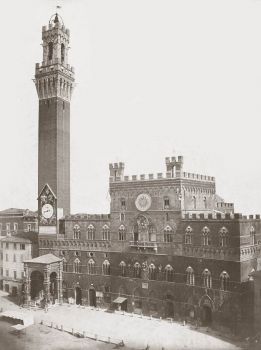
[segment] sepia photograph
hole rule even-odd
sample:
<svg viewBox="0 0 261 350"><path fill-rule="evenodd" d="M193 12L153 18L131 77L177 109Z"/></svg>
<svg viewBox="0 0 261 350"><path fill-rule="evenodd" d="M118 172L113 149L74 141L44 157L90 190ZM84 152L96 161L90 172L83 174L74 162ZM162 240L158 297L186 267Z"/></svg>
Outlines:
<svg viewBox="0 0 261 350"><path fill-rule="evenodd" d="M0 157L1 161L0 184L0 350L182 350L220 350L261 349L261 26L261 0L2 0L0 13L1 115Z"/></svg>

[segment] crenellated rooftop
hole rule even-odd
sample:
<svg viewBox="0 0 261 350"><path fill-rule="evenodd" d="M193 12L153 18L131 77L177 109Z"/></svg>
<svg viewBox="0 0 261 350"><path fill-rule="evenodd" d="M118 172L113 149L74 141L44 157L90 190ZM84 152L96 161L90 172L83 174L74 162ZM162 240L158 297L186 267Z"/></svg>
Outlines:
<svg viewBox="0 0 261 350"><path fill-rule="evenodd" d="M185 220L248 220L250 221L255 220L259 220L260 222L260 214L252 215L242 215L242 213L233 213L235 214L229 213L182 213L182 219Z"/></svg>
<svg viewBox="0 0 261 350"><path fill-rule="evenodd" d="M132 181L145 181L156 180L173 179L177 178L182 179L197 180L195 181L215 182L215 177L204 175L192 173L184 172L181 173L180 176L173 176L171 172L169 171L170 172L153 174L153 173L149 174L145 174L126 176L115 176L117 177L110 176L110 182L114 182L125 181L125 182Z"/></svg>
<svg viewBox="0 0 261 350"><path fill-rule="evenodd" d="M148 174L134 175L128 176L124 175L125 164L123 162L115 163L109 163L110 177L110 182L118 182L141 181L161 180L170 179L185 179L198 181L215 183L215 177L193 173L185 172L183 170L183 157L181 156L176 157L166 157L165 159L166 169L166 173Z"/></svg>

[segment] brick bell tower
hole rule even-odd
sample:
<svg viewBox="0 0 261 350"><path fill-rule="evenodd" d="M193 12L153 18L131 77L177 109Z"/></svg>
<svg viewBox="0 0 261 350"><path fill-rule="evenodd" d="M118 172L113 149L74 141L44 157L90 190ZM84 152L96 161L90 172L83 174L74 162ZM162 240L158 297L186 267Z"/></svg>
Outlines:
<svg viewBox="0 0 261 350"><path fill-rule="evenodd" d="M48 27L44 26L42 29L42 37L43 57L42 64L37 63L35 73L35 83L39 101L39 126L38 161L38 204L39 226L39 234L50 235L57 233L57 223L59 218L70 213L70 102L74 85L74 69L68 63L68 56L70 33L68 29L64 26L62 18L57 14L51 17Z"/></svg>

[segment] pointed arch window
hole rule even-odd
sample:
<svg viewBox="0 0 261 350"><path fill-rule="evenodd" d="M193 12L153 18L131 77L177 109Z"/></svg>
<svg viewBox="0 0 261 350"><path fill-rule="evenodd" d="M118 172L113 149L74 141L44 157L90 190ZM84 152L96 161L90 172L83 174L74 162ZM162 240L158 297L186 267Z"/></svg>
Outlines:
<svg viewBox="0 0 261 350"><path fill-rule="evenodd" d="M206 225L202 230L202 241L204 246L207 246L211 244L210 235L210 231L208 227Z"/></svg>
<svg viewBox="0 0 261 350"><path fill-rule="evenodd" d="M75 224L73 228L73 238L76 239L80 239L81 235L81 233L80 226L77 224Z"/></svg>
<svg viewBox="0 0 261 350"><path fill-rule="evenodd" d="M228 231L225 227L222 227L219 232L219 238L220 246L223 247L227 247L229 242Z"/></svg>
<svg viewBox="0 0 261 350"><path fill-rule="evenodd" d="M93 275L95 274L95 261L92 259L91 258L88 262L88 274Z"/></svg>
<svg viewBox="0 0 261 350"><path fill-rule="evenodd" d="M102 239L105 240L110 240L110 231L109 226L105 224L102 229Z"/></svg>
<svg viewBox="0 0 261 350"><path fill-rule="evenodd" d="M197 207L196 196L193 196L192 200L193 202L193 209L196 209Z"/></svg>
<svg viewBox="0 0 261 350"><path fill-rule="evenodd" d="M78 273L82 272L79 270L81 270L80 265L80 261L77 257L74 261L73 266L73 271L74 273Z"/></svg>
<svg viewBox="0 0 261 350"><path fill-rule="evenodd" d="M63 272L67 272L68 266L66 259L64 257L62 258L63 266Z"/></svg>
<svg viewBox="0 0 261 350"><path fill-rule="evenodd" d="M192 228L189 226L188 226L185 231L185 244L192 244Z"/></svg>
<svg viewBox="0 0 261 350"><path fill-rule="evenodd" d="M90 224L87 229L88 240L94 240L95 238L95 229L93 225L91 224Z"/></svg>
<svg viewBox="0 0 261 350"><path fill-rule="evenodd" d="M102 265L102 274L105 275L110 275L110 264L108 260L105 260Z"/></svg>
<svg viewBox="0 0 261 350"><path fill-rule="evenodd" d="M252 225L250 228L250 243L251 245L255 245L256 243L256 236L255 229Z"/></svg>
<svg viewBox="0 0 261 350"><path fill-rule="evenodd" d="M148 268L149 275L149 279L152 280L156 280L156 268L154 264L152 263L151 263Z"/></svg>
<svg viewBox="0 0 261 350"><path fill-rule="evenodd" d="M186 270L186 274L187 280L186 279L187 284L192 285L196 284L195 283L195 276L193 268L189 266Z"/></svg>
<svg viewBox="0 0 261 350"><path fill-rule="evenodd" d="M125 241L126 239L126 230L124 225L120 225L118 233L119 235L119 240L121 241Z"/></svg>
<svg viewBox="0 0 261 350"><path fill-rule="evenodd" d="M227 272L225 271L223 271L220 275L220 284L221 290L226 291L228 290L229 280L229 276Z"/></svg>
<svg viewBox="0 0 261 350"><path fill-rule="evenodd" d="M164 242L169 242L167 243L173 242L173 232L172 228L168 225L164 228Z"/></svg>
<svg viewBox="0 0 261 350"><path fill-rule="evenodd" d="M53 58L53 42L49 42L48 45L48 60L52 60Z"/></svg>
<svg viewBox="0 0 261 350"><path fill-rule="evenodd" d="M212 286L212 279L210 271L207 269L205 269L202 274L203 284L204 287L207 288L211 288Z"/></svg>
<svg viewBox="0 0 261 350"><path fill-rule="evenodd" d="M123 261L121 261L119 265L120 267L120 273L122 277L125 277L126 275L126 263Z"/></svg>
<svg viewBox="0 0 261 350"><path fill-rule="evenodd" d="M206 196L203 197L204 209L207 209L207 200Z"/></svg>
<svg viewBox="0 0 261 350"><path fill-rule="evenodd" d="M134 278L141 278L141 266L137 261L134 265L133 272Z"/></svg>
<svg viewBox="0 0 261 350"><path fill-rule="evenodd" d="M173 281L174 277L174 271L172 266L168 264L165 268L165 280L171 282Z"/></svg>

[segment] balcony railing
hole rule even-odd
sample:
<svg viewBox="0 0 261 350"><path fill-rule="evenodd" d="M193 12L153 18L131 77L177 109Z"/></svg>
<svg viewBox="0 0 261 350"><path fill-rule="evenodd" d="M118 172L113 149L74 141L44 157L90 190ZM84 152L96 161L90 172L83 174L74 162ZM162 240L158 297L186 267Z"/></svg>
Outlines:
<svg viewBox="0 0 261 350"><path fill-rule="evenodd" d="M132 247L140 248L147 249L145 248L157 249L157 244L156 242L136 241L130 241L129 244Z"/></svg>

